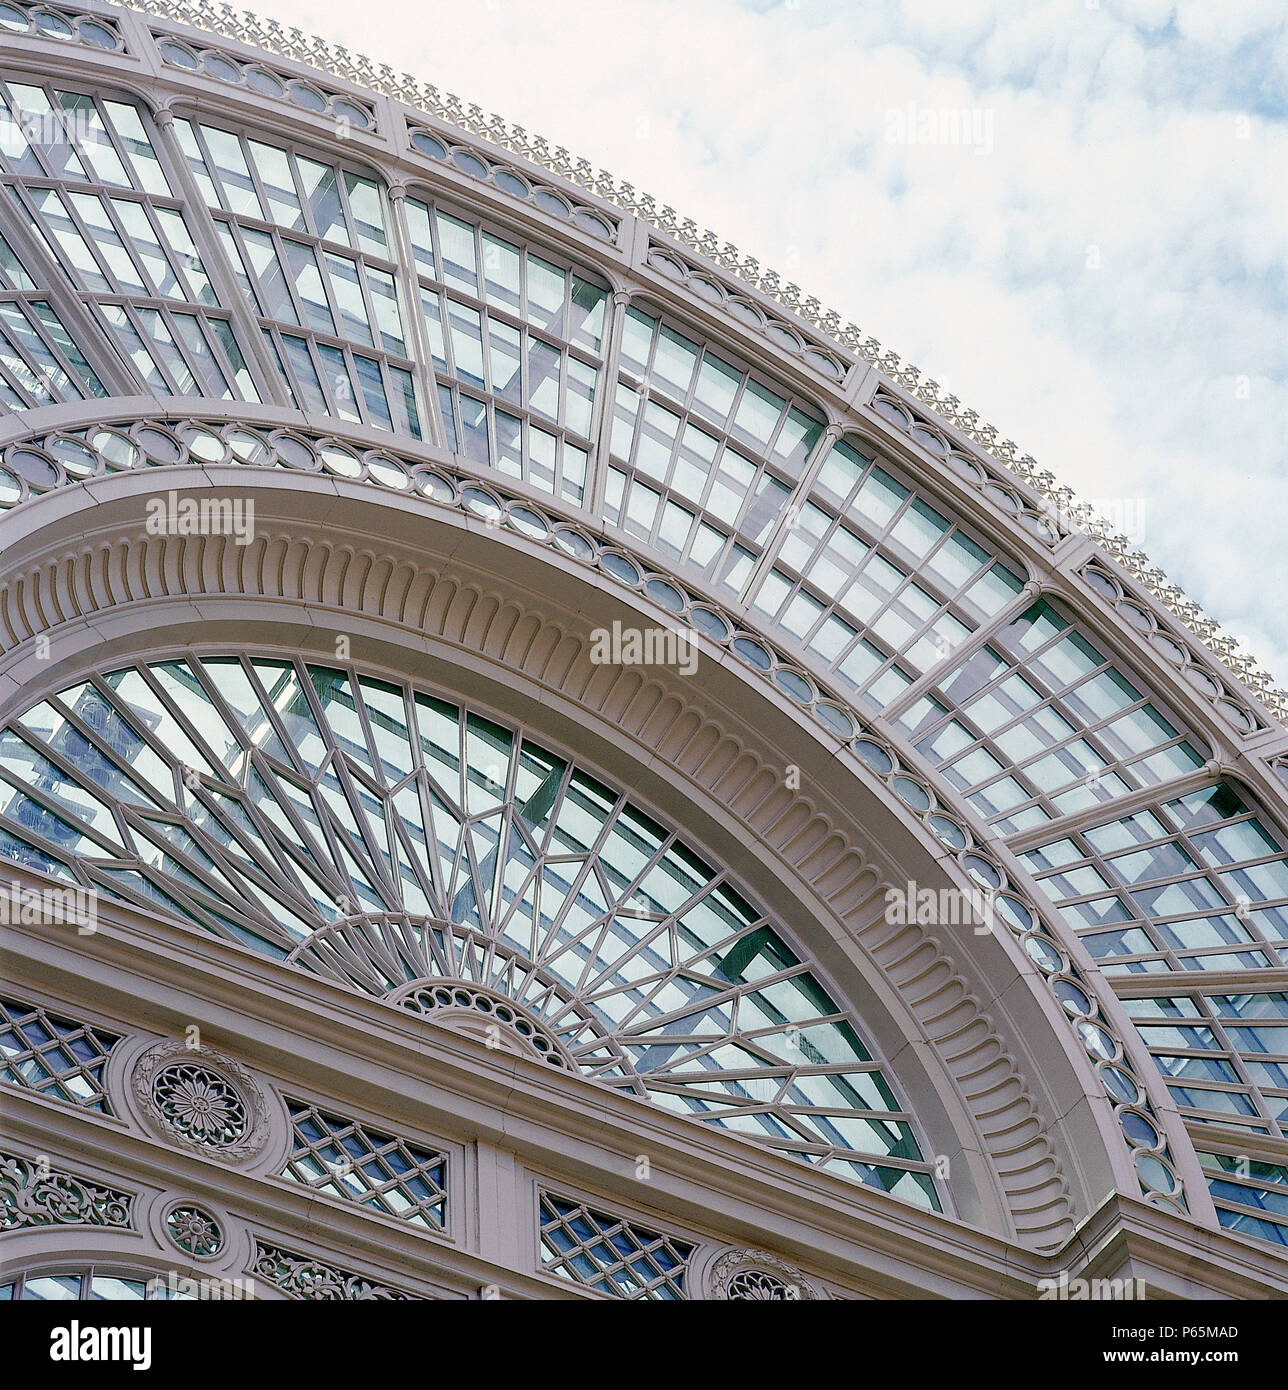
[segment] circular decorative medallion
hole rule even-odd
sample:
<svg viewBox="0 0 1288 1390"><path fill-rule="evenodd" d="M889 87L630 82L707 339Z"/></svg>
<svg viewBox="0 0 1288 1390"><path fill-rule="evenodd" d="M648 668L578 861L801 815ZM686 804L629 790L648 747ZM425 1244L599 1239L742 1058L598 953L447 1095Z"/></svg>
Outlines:
<svg viewBox="0 0 1288 1390"><path fill-rule="evenodd" d="M224 1246L224 1235L217 1220L201 1208L191 1204L179 1204L170 1209L165 1220L165 1228L168 1237L178 1249L196 1257L211 1257L218 1254Z"/></svg>
<svg viewBox="0 0 1288 1390"><path fill-rule="evenodd" d="M816 1301L827 1296L794 1265L767 1252L742 1249L731 1249L724 1252L709 1267L706 1280L709 1299L719 1301Z"/></svg>
<svg viewBox="0 0 1288 1390"><path fill-rule="evenodd" d="M167 1142L231 1162L245 1162L260 1152L270 1134L263 1092L242 1065L208 1048L170 1040L146 1049L135 1064L131 1081L133 1097L151 1128Z"/></svg>
<svg viewBox="0 0 1288 1390"><path fill-rule="evenodd" d="M795 1296L791 1291L793 1286L778 1276L763 1270L748 1269L739 1271L730 1278L726 1287L725 1299L729 1301L791 1301Z"/></svg>
<svg viewBox="0 0 1288 1390"><path fill-rule="evenodd" d="M165 1066L153 1077L152 1102L169 1124L189 1139L208 1147L223 1147L235 1143L244 1137L249 1126L246 1107L236 1089L217 1073L199 1065L183 1063Z"/></svg>

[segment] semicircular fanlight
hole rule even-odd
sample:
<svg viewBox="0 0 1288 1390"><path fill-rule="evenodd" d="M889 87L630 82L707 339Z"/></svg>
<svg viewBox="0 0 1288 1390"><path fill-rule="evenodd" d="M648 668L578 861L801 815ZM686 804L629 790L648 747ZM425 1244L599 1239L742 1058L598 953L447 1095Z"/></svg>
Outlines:
<svg viewBox="0 0 1288 1390"><path fill-rule="evenodd" d="M0 852L10 860L183 920L324 977L433 1015L432 980L477 986L476 1010L508 997L553 1052L594 1080L929 1206L939 1207L931 1171L881 1066L806 962L716 866L620 793L527 736L425 692L343 668L265 656L205 655L128 666L84 680L33 706L0 734Z"/></svg>

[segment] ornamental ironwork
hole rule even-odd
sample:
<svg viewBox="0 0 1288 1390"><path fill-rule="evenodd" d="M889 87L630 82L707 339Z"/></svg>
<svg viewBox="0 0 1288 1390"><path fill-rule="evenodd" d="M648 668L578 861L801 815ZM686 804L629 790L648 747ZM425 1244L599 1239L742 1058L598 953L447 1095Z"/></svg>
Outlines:
<svg viewBox="0 0 1288 1390"><path fill-rule="evenodd" d="M559 1277L618 1299L675 1301L686 1298L685 1278L695 1246L690 1242L649 1229L643 1223L617 1216L582 1202L543 1192L540 1197L540 1235L542 1267Z"/></svg>
<svg viewBox="0 0 1288 1390"><path fill-rule="evenodd" d="M388 1286L368 1277L345 1270L317 1258L289 1252L276 1246L257 1243L250 1270L251 1274L278 1288L289 1297L302 1300L343 1301L394 1301L411 1300L415 1296Z"/></svg>
<svg viewBox="0 0 1288 1390"><path fill-rule="evenodd" d="M69 1173L51 1169L46 1159L31 1159L0 1154L0 1225L6 1230L71 1225L128 1228L132 1225L133 1196Z"/></svg>
<svg viewBox="0 0 1288 1390"><path fill-rule="evenodd" d="M106 1030L50 1012L36 1004L0 998L0 1083L34 1090L42 1096L105 1114L113 1113L106 1089L105 1074L109 1053L120 1038Z"/></svg>
<svg viewBox="0 0 1288 1390"><path fill-rule="evenodd" d="M184 1137L203 1146L218 1148L233 1144L242 1139L247 1132L248 1120L245 1106L236 1090L220 1075L201 1066L184 1062L163 1067L153 1078L151 1096L152 1102L165 1120Z"/></svg>
<svg viewBox="0 0 1288 1390"><path fill-rule="evenodd" d="M177 1248L195 1257L208 1258L216 1255L224 1248L224 1235L218 1220L202 1208L193 1204L181 1203L170 1209L165 1218L165 1228L167 1236Z"/></svg>
<svg viewBox="0 0 1288 1390"><path fill-rule="evenodd" d="M354 1204L366 1211L383 1213L423 1229L441 1231L447 1223L446 1155L387 1133L358 1120L341 1118L318 1106L296 1101L288 1101L292 1130L292 1152L280 1176L324 1194Z"/></svg>

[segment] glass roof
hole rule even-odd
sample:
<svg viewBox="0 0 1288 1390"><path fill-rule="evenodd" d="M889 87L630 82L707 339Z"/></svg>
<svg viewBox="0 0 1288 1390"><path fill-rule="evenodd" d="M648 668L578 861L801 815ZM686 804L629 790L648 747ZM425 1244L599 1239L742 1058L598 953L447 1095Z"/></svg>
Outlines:
<svg viewBox="0 0 1288 1390"><path fill-rule="evenodd" d="M1198 739L1186 736L1100 647L1050 601L1039 600L999 632L992 641L951 664L932 690L900 713L896 721L918 748L968 800L978 813L1005 834L1022 832L1147 786L1163 784L1201 767L1209 755Z"/></svg>
<svg viewBox="0 0 1288 1390"><path fill-rule="evenodd" d="M317 428L386 433L394 444L445 448L476 475L502 474L612 544L644 551L807 668L849 725L880 713L992 833L1005 838L1134 1013L1139 977L1158 979L1157 1007L1194 1008L1190 1048L1151 1049L1195 1132L1219 1115L1279 1142L1281 1055L1252 1046L1212 1001L1232 998L1230 980L1257 999L1256 974L1286 968L1288 888L1278 807L1204 771L1213 750L1085 615L1034 588L1021 544L975 527L947 495L847 423L844 435L819 396L742 355L651 294L614 295L618 228L569 199L418 128L411 138L414 178L376 156L374 105L284 71L171 41L164 61L344 124L312 144L204 110L157 122L141 98L75 81L0 72L0 417L137 395L245 402L248 413L296 408ZM13 796L5 853L64 876L82 874L268 950L287 953L322 920L320 903L352 890L353 915L425 911L412 885L450 919L479 858L459 884L426 844L424 863L358 847L398 822L345 822L339 807L387 795L379 767L340 760L335 786L307 783L289 753L260 806L250 784L200 798L210 820L188 844L167 747L157 746L159 787L137 766L116 765L108 799L31 726L5 734L8 759L30 782ZM932 1191L902 1118L877 1131L818 1130L802 1092L773 1102L796 1117L776 1131L769 1102L739 1093L734 1115L713 1111L702 1081L684 1071L647 1083L650 1097L830 1163L847 1151L895 1155L863 1179ZM8 447L0 473L0 508L89 475L88 439L56 432ZM319 868L293 862L284 878L254 869L266 807L287 805L317 813ZM1273 1222L1277 1179L1228 1173L1214 1143L1221 1221L1263 1236ZM112 24L78 19L73 36L99 52L121 46ZM486 885L477 882L466 931L499 931ZM107 467L162 466L122 437ZM140 699L178 700L156 671L136 674ZM101 681L82 691L108 709L128 698ZM227 776L213 747L192 764L204 778ZM62 778L79 782L74 807L46 794ZM1258 1194L1256 1218L1236 1210L1238 1184ZM1193 993L1195 973L1220 975L1222 992ZM442 170L467 174L480 200L443 180ZM74 712L46 701L48 735ZM461 964L470 953L446 937L441 948ZM189 697L211 684L193 667ZM264 720L288 746L280 713ZM534 237L534 209L551 225ZM259 444L239 461L263 464Z"/></svg>
<svg viewBox="0 0 1288 1390"><path fill-rule="evenodd" d="M138 377L141 391L261 401L240 339L194 240L191 213L185 208L181 188L165 172L139 105L10 78L0 84L0 149L10 210L38 233L42 249L70 275ZM45 328L68 341L55 344L90 395L104 395L75 360L85 355L53 311L37 315ZM40 357L26 366L39 374Z"/></svg>

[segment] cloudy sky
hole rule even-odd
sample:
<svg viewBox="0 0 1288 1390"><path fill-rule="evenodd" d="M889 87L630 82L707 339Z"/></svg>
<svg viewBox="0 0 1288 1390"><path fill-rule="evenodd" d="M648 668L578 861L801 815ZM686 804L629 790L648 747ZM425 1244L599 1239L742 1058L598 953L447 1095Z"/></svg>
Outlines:
<svg viewBox="0 0 1288 1390"><path fill-rule="evenodd" d="M567 147L740 246L934 376L1137 538L1150 557L1288 687L1288 11L1281 0L570 0L366 0L249 0L253 8L414 74Z"/></svg>

